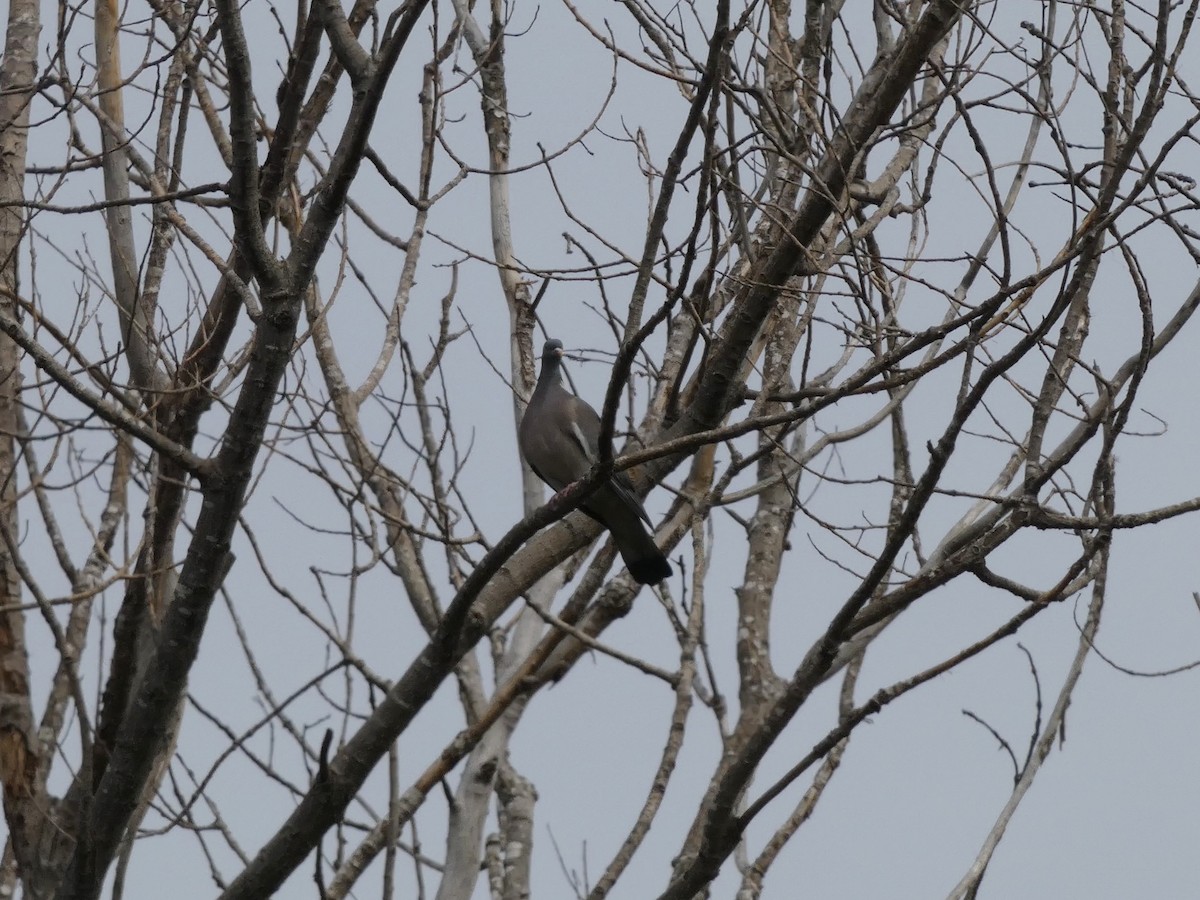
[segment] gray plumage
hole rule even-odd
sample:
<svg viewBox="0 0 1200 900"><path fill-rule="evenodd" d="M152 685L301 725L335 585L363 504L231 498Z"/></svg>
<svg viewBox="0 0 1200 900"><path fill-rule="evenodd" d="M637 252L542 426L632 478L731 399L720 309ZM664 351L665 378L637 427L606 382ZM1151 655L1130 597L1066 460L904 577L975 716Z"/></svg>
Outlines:
<svg viewBox="0 0 1200 900"><path fill-rule="evenodd" d="M599 457L600 418L591 406L565 389L561 381L562 342L550 339L544 346L538 382L520 424L518 436L521 453L536 475L556 491L586 476ZM671 567L644 524L651 522L625 474L616 473L581 506L582 511L605 526L612 535L625 564L636 581L643 584L657 583L671 576Z"/></svg>

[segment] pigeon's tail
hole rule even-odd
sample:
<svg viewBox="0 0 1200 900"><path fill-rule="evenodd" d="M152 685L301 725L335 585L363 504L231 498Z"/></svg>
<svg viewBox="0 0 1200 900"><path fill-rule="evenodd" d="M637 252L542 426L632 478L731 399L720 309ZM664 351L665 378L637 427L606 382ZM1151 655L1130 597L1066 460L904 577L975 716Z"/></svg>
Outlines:
<svg viewBox="0 0 1200 900"><path fill-rule="evenodd" d="M665 555L655 547L654 553L632 558L623 554L623 559L633 578L640 584L656 584L670 577L672 573L672 569Z"/></svg>
<svg viewBox="0 0 1200 900"><path fill-rule="evenodd" d="M641 584L656 584L670 577L672 569L667 559L641 521L635 513L622 511L623 515L609 516L605 522L613 536L618 550L626 566L635 580Z"/></svg>

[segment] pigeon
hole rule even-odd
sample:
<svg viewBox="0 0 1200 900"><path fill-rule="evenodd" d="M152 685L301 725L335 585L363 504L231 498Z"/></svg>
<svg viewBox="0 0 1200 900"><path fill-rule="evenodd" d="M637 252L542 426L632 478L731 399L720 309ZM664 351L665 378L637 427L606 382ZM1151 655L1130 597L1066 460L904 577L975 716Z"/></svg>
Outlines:
<svg viewBox="0 0 1200 900"><path fill-rule="evenodd" d="M550 340L544 344L539 377L518 430L518 444L523 457L537 476L557 492L586 476L599 458L600 419L593 407L564 388L561 379L562 341ZM611 533L623 560L633 578L640 584L656 584L670 577L672 570L664 554L656 545L646 526L650 520L624 472L616 472L582 504L581 510L600 523Z"/></svg>

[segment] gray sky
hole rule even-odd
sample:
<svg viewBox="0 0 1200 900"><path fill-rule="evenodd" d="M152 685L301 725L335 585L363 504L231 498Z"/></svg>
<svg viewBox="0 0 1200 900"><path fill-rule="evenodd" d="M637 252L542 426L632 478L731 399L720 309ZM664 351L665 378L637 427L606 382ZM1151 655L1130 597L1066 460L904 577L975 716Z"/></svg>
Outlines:
<svg viewBox="0 0 1200 900"><path fill-rule="evenodd" d="M1045 714L1054 701L1086 615L1087 592L1037 617L1017 636L896 702L854 733L840 769L811 820L788 845L766 881L765 898L925 898L946 896L966 870L1010 794L1013 767L995 738L963 710L984 719L1023 756L1038 713L1027 648L1038 670ZM1194 778L1200 670L1146 679L1119 672L1093 653L1072 700L1065 733L1012 822L984 880L981 897L1189 898L1199 882L1200 780ZM673 693L622 664L600 655L583 659L563 682L536 695L512 743L512 761L538 788L534 889L537 898L570 897L550 837L568 868L598 876L635 819L662 749ZM1199 568L1194 517L1117 535L1098 647L1111 661L1140 672L1159 672L1200 659ZM613 61L557 4L514 4L507 55L515 166L529 165L586 130L608 95ZM606 137L643 131L655 163L662 165L683 118L677 89L622 62L615 91L595 131L552 165L571 210L631 257L640 253L649 196L632 145ZM1194 463L1200 444L1193 393L1195 336L1187 332L1152 368L1128 430L1118 447L1118 509L1133 512L1200 494ZM459 482L489 540L495 541L522 515L510 390L465 337L449 353L446 373L460 449L472 448ZM299 521L344 530L345 511L285 457L271 457L244 517L283 586L321 609L312 566L346 570L345 544L323 540ZM1018 612L1019 602L960 578L905 612L868 651L856 699L940 661ZM853 587L853 579L821 556L856 559L809 519L799 518L771 621L775 666L788 675ZM229 585L233 603L277 698L286 696L331 662L325 640L266 585L243 534ZM423 361L458 248L490 256L486 181L473 174L434 210L403 335ZM697 705L679 765L658 820L613 897L636 900L659 893L720 752L712 715ZM395 578L379 566L354 583L355 649L378 673L395 679L424 642ZM224 603L218 602L190 683L196 699L239 732L263 715ZM588 238L564 215L545 170L534 166L512 178L514 240L520 260L535 269L586 265L561 235ZM977 158L941 182L920 274L953 286L990 224L969 186ZM244 851L252 855L294 805L292 796L235 753L216 770L211 792ZM734 587L740 582L746 549L741 528L720 512L713 519L717 560L706 587L712 662L722 692L736 705ZM125 896L159 897L165 879L179 898L212 896L213 888L193 836L177 831L147 840L160 849L135 853ZM483 261L462 262L453 327L467 323L500 372L507 372L508 319L494 273ZM1094 293L1089 359L1108 374L1137 346L1137 306L1114 261ZM546 329L571 347L614 349L593 283L553 284L539 310ZM371 143L406 178L411 175L418 69L428 54L426 37L397 73ZM348 278L329 316L348 374L359 379L373 362L383 319L357 283ZM463 724L459 701L448 683L399 741L400 789L411 783ZM670 670L678 665L678 648L660 605L644 590L631 613L603 635L606 643ZM835 715L838 686L830 682L813 695L769 754L753 787L756 794L824 737ZM988 559L993 570L1044 588L1079 544L1068 536L1030 531ZM1196 266L1156 232L1137 243L1161 323L1195 284ZM811 515L847 521L886 510L887 485L834 486L808 477L800 488ZM915 393L907 408L918 473L957 388L958 368ZM1058 250L1067 207L1047 188L1027 191L1013 221L1046 258ZM467 85L448 100L448 140L470 165L484 165L477 90ZM947 483L968 492L986 487L1008 448L977 437L952 465ZM891 446L882 430L841 447L830 469L852 479L887 470ZM201 778L229 742L191 708L179 742L182 760ZM351 244L375 288L392 288L404 259L351 222ZM355 197L393 232L406 235L412 216L365 166ZM261 8L255 6L256 80L270 112L278 34ZM271 727L250 742L302 788L308 781L294 741ZM423 851L436 859L444 853L445 804L437 791L416 817ZM39 287L68 305L80 276L39 247ZM1016 157L1025 134L1002 116L983 117L994 162ZM787 790L749 831L752 856L809 784L807 776ZM342 728L325 699L309 692L290 711L301 726ZM933 544L970 503L945 497L933 503L921 528ZM569 364L579 392L599 408L608 378L605 364ZM999 4L996 33L1015 39L1019 20L1038 16L1041 3ZM873 406L856 401L820 415L816 428L847 428ZM914 321L939 319L945 305L915 286L906 302ZM1099 140L1095 110L1084 110L1063 124L1083 144ZM36 130L31 157L61 154L61 129ZM350 584L329 578L331 616L345 623ZM46 679L51 661L46 634L32 627L35 674ZM386 772L380 769L362 792L376 813L386 804ZM313 896L311 859L280 896ZM41 219L39 227L69 245L80 222ZM1176 148L1168 170L1197 171L1194 142ZM392 434L385 460L407 475L412 456ZM364 410L376 440L388 439L385 405ZM608 18L621 41L633 37L617 6L589 11ZM1029 413L1016 400L991 411L1015 428ZM739 879L728 862L712 896L732 897ZM84 202L99 180L66 188L58 203ZM691 210L691 195L678 199L671 233L681 235ZM326 294L338 278L332 247L319 273ZM227 877L241 868L216 839L213 852ZM608 284L614 306L626 303L632 278ZM1200 84L1198 56L1184 54L1182 78ZM647 502L652 517L663 514L671 498L660 489ZM98 219L86 234L106 272ZM817 347L814 369L838 356L840 346ZM98 644L90 643L85 667L94 691ZM394 401L405 387L392 372L381 390ZM45 3L42 43L52 37L54 4ZM1164 129L1179 127L1183 103L1163 114ZM902 251L904 223L880 232ZM197 137L194 182L210 148ZM345 699L340 675L325 681L331 697ZM356 896L375 897L377 879L366 878ZM116 589L105 598L110 623L121 598ZM351 697L358 712L368 708L360 683ZM1016 246L1017 264L1027 268L1032 253ZM139 59L142 46L130 40L126 58ZM309 354L310 387L320 379ZM360 806L347 819L368 820Z"/></svg>

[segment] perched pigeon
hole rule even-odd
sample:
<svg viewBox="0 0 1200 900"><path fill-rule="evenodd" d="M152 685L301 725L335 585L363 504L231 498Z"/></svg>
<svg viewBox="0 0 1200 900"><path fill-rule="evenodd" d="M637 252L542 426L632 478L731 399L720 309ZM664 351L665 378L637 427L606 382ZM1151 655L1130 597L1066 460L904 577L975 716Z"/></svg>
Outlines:
<svg viewBox="0 0 1200 900"><path fill-rule="evenodd" d="M536 475L556 491L586 476L599 457L600 418L591 406L565 389L561 382L562 342L550 339L544 346L539 379L519 427L519 446L523 456ZM618 472L587 499L580 509L609 530L626 565L634 579L641 584L655 584L669 577L672 571L667 559L655 544L643 522L649 524L649 518L624 473Z"/></svg>

